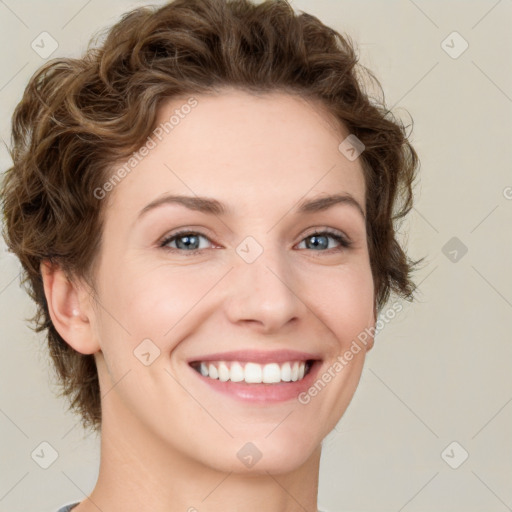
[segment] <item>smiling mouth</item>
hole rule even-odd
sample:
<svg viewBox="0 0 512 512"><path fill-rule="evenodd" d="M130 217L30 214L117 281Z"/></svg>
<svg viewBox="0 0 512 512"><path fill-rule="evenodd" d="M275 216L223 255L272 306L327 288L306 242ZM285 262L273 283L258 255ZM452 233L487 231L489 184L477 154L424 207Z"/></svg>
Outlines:
<svg viewBox="0 0 512 512"><path fill-rule="evenodd" d="M316 360L310 359L299 361L288 361L281 363L272 363L262 364L251 362L227 361L196 361L189 363L191 367L204 377L214 380L235 382L251 384L274 384L300 381L310 372L312 367Z"/></svg>

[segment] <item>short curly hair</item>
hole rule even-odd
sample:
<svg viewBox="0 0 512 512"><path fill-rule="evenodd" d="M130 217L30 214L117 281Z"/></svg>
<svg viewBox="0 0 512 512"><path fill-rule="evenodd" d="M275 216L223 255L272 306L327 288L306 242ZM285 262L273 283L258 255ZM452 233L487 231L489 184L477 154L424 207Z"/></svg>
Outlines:
<svg viewBox="0 0 512 512"><path fill-rule="evenodd" d="M90 277L100 246L105 205L94 192L103 183L111 166L137 149L152 131L160 104L166 99L179 95L210 93L227 86L254 93L285 92L320 101L366 147L360 156L366 185L367 239L375 292L376 311L381 311L392 292L411 302L416 288L410 276L417 262L409 260L397 239L397 222L412 209L412 187L420 162L408 138L404 124L385 107L385 103L365 92L364 76L383 94L381 85L371 72L359 63L354 42L307 13L297 14L285 0L268 0L256 5L248 0L176 0L165 5L137 8L123 15L115 25L103 33L103 41L98 46L92 38L83 58L59 58L49 61L32 76L12 117L11 166L5 173L2 188L5 239L10 250L18 256L23 268L23 281L38 310L32 320L37 332L45 330L61 393L69 399L69 407L80 414L83 427L98 430L101 424L101 403L98 377L94 356L78 353L61 337L51 322L40 269L41 261L57 262L71 276Z"/></svg>

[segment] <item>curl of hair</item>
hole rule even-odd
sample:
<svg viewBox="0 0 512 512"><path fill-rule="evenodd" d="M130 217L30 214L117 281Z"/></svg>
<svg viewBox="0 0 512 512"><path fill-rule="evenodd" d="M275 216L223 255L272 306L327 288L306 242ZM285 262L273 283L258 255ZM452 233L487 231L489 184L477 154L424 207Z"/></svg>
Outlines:
<svg viewBox="0 0 512 512"><path fill-rule="evenodd" d="M81 415L83 426L98 429L101 423L100 391L94 356L78 353L63 340L51 322L40 270L41 261L60 264L71 276L90 277L101 243L102 221L105 204L92 193L104 181L110 166L133 153L151 133L160 103L176 95L211 94L224 87L235 87L256 94L277 91L286 92L322 102L330 113L366 146L360 157L365 175L368 245L375 290L376 311L380 311L392 292L410 301L416 288L410 275L417 262L409 260L397 240L396 222L412 209L412 186L418 166L418 156L408 140L404 125L386 109L384 102L366 93L364 79L383 91L375 76L358 62L354 42L307 13L296 14L285 0L269 0L256 5L247 0L177 0L161 7L140 7L126 14L106 32L101 45L90 44L82 59L60 58L49 61L32 76L12 117L12 167L5 172L2 188L5 240L22 264L27 291L38 306L33 320L36 332L46 331L50 352L63 394L69 399L70 407Z"/></svg>

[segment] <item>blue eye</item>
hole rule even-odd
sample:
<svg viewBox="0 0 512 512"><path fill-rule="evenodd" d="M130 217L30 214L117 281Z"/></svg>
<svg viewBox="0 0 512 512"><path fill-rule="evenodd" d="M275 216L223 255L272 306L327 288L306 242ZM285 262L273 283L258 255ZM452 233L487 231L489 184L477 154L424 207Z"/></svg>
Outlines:
<svg viewBox="0 0 512 512"><path fill-rule="evenodd" d="M192 231L180 231L165 238L160 244L161 248L175 252L178 251L188 253L187 256L196 254L209 247L200 247L200 240L201 238L212 243L210 239L201 233ZM306 243L307 249L323 252L330 250L339 251L351 247L352 242L337 232L327 231L315 232L305 237L301 243L311 239L311 243ZM334 240L340 247L329 247L329 239ZM176 244L176 247L171 247L170 244Z"/></svg>
<svg viewBox="0 0 512 512"><path fill-rule="evenodd" d="M163 248L173 250L173 251L182 250L191 254L195 254L206 247L199 247L199 239L202 238L209 240L209 238L202 234L197 232L189 231L181 231L168 237L162 241L161 246ZM173 243L176 242L177 247L169 247L169 244Z"/></svg>
<svg viewBox="0 0 512 512"><path fill-rule="evenodd" d="M340 234L335 232L327 231L313 233L307 236L304 240L311 240L312 242L306 245L308 249L317 250L318 248L323 249L329 249L329 238L334 240L343 248L349 248L352 243L346 238ZM339 248L336 250L340 250Z"/></svg>

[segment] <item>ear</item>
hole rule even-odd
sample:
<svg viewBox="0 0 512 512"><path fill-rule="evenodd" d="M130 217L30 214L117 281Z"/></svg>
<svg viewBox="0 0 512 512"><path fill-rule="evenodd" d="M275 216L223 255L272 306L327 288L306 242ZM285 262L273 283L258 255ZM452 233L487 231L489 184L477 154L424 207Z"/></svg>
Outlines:
<svg viewBox="0 0 512 512"><path fill-rule="evenodd" d="M82 283L72 283L59 265L44 261L40 265L46 299L52 323L62 338L75 350L83 354L91 354L99 351L100 347L95 336L91 323L94 313L92 307L90 294Z"/></svg>

